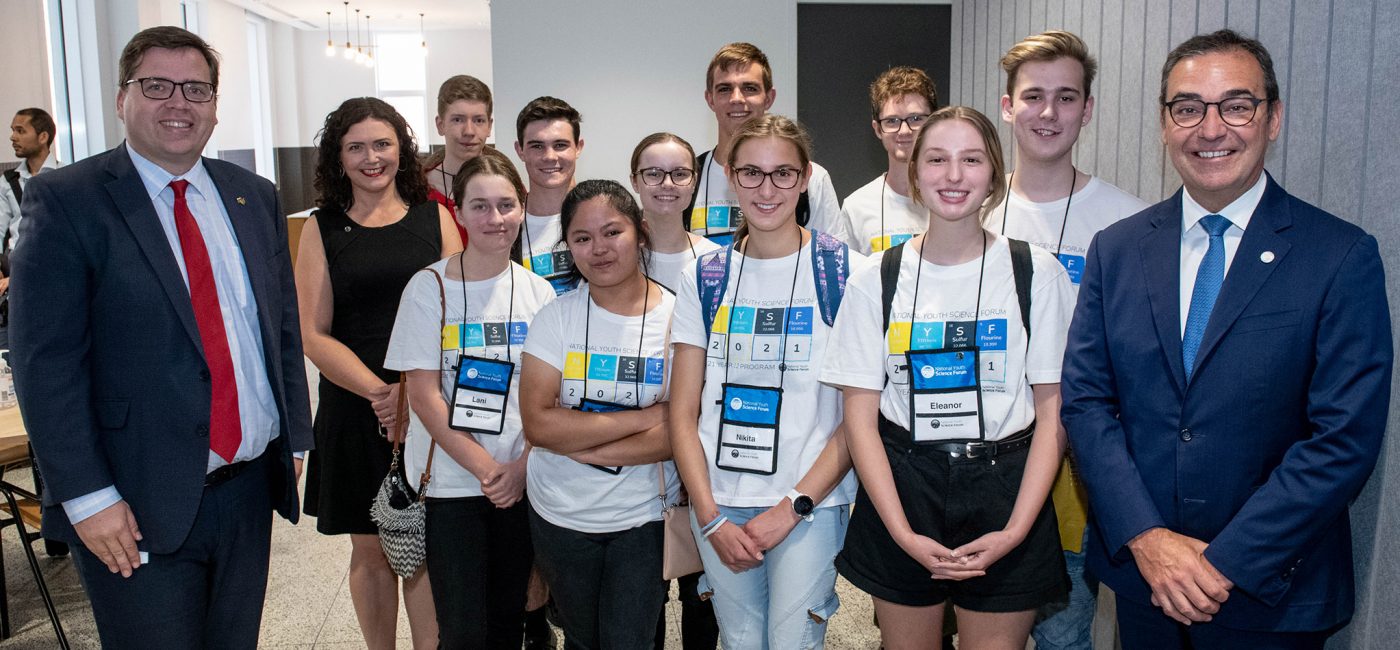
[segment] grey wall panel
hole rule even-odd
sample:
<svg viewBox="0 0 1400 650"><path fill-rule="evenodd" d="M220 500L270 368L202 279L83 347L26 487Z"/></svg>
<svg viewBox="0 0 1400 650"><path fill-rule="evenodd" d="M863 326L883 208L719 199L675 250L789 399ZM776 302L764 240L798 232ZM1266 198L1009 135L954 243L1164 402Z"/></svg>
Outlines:
<svg viewBox="0 0 1400 650"><path fill-rule="evenodd" d="M1372 4L1370 0L1334 0L1329 49L1332 53L1326 78L1326 97L1327 118L1324 123L1324 132L1320 202L1328 206L1339 216L1358 223L1364 218L1359 212L1364 185L1364 166L1368 139L1355 137L1364 122L1370 105L1360 99L1366 97L1370 81L1369 66L1357 65L1356 58L1367 62L1370 58ZM1339 53L1351 53L1357 57L1343 56Z"/></svg>
<svg viewBox="0 0 1400 650"><path fill-rule="evenodd" d="M1291 192L1365 228L1378 239L1388 273L1392 319L1400 323L1400 223L1394 207L1400 195L1400 84L1396 82L1393 44L1400 41L1400 1L1383 0L954 0L954 36L954 61L952 102L971 105L993 116L1006 81L997 64L1002 53L1023 36L1059 27L1081 35L1099 60L1094 121L1084 130L1074 156L1077 166L1154 202L1176 191L1181 182L1160 144L1157 98L1161 67L1169 50L1191 36L1227 26L1260 39L1272 53L1285 107L1284 131L1266 158L1266 168ZM1390 647L1400 634L1400 556L1393 539L1400 521L1400 399L1393 395L1387 451L1362 496L1352 506L1359 602L1353 622L1329 642L1329 648L1353 649Z"/></svg>
<svg viewBox="0 0 1400 650"><path fill-rule="evenodd" d="M951 22L952 27L949 40L950 52L950 80L949 87L937 89L939 106L951 104L954 97L962 94L959 89L964 76L965 57L963 49L964 37L962 26L964 15L968 12L961 3L954 3L952 7Z"/></svg>
<svg viewBox="0 0 1400 650"><path fill-rule="evenodd" d="M1285 115L1287 157L1283 176L1291 193L1317 204L1321 186L1323 127L1326 116L1326 76L1318 72L1328 70L1330 3L1318 2L1295 3L1289 74L1279 81L1290 86L1290 96Z"/></svg>

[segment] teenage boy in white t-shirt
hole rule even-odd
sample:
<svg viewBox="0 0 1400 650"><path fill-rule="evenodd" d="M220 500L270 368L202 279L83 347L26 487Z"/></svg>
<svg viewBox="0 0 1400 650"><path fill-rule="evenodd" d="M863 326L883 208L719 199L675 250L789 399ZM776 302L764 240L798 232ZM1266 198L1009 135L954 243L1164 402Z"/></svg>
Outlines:
<svg viewBox="0 0 1400 650"><path fill-rule="evenodd" d="M707 68L705 98L707 104L716 117L718 141L714 149L699 155L696 160L697 179L691 208L688 212L688 230L722 245L730 244L734 232L743 221L743 213L725 175L724 168L728 161L733 137L746 121L766 114L776 99L776 92L772 82L772 71L766 56L759 48L747 42L735 42L724 46L715 55ZM840 216L840 206L828 171L813 161L807 190L802 193L798 207L798 223L808 228L824 232L855 246Z"/></svg>
<svg viewBox="0 0 1400 650"><path fill-rule="evenodd" d="M1074 168L1072 154L1081 129L1091 120L1094 101L1090 91L1097 64L1080 37L1065 31L1050 31L1026 38L1011 48L1000 62L1008 77L1007 92L1000 100L1002 119L1011 126L1016 147L1007 200L990 213L987 229L1029 242L1058 256L1077 292L1087 250L1094 236L1106 226L1148 207L1144 201L1098 178ZM1068 607L1050 609L1032 631L1037 648L1090 649L1096 593L1084 580L1083 544L1088 500L1067 455L1052 492L1072 587Z"/></svg>
<svg viewBox="0 0 1400 650"><path fill-rule="evenodd" d="M872 116L871 127L887 153L888 171L853 192L842 203L842 220L845 228L852 236L851 245L866 254L877 253L907 240L927 229L928 211L910 198L908 168L914 142L920 128L937 106L937 91L934 83L924 70L900 65L880 74L870 88Z"/></svg>
<svg viewBox="0 0 1400 650"><path fill-rule="evenodd" d="M533 100L523 108L516 120L517 138L514 149L522 162L529 181L526 221L522 231L522 265L551 282L558 295L575 288L577 282L572 257L562 243L559 215L564 198L574 186L577 161L584 145L580 132L581 115L565 101L553 97L543 96Z"/></svg>

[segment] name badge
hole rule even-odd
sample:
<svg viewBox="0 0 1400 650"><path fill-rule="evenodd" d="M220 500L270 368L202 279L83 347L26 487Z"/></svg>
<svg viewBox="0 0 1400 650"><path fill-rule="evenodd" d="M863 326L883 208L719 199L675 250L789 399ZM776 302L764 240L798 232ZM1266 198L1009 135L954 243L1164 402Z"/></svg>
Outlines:
<svg viewBox="0 0 1400 650"><path fill-rule="evenodd" d="M725 383L722 390L719 438L716 455L716 466L724 470L770 475L776 473L779 425L783 390L778 388Z"/></svg>
<svg viewBox="0 0 1400 650"><path fill-rule="evenodd" d="M1062 265L1066 270L1072 284L1076 285L1080 284L1085 264L1085 256L1080 256L1061 253L1057 256Z"/></svg>
<svg viewBox="0 0 1400 650"><path fill-rule="evenodd" d="M448 426L456 430L489 435L500 435L503 429L504 415L515 365L513 362L468 356L462 356L457 369Z"/></svg>
<svg viewBox="0 0 1400 650"><path fill-rule="evenodd" d="M609 402L584 398L575 409L579 411L591 413L599 413L614 412L628 410L637 410L637 407L630 406ZM612 475L619 475L622 470L622 466L614 467L602 466L589 463L589 466Z"/></svg>
<svg viewBox="0 0 1400 650"><path fill-rule="evenodd" d="M913 350L906 352L910 385L910 431L916 443L927 443L954 440L979 440L983 438L978 357L979 349L974 346L934 350Z"/></svg>

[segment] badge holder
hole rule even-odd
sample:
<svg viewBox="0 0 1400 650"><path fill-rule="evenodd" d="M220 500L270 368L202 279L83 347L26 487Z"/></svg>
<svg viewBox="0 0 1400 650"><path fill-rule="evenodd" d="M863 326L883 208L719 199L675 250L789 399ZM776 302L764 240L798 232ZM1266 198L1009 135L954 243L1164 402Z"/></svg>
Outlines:
<svg viewBox="0 0 1400 650"><path fill-rule="evenodd" d="M515 365L513 362L467 356L461 356L456 373L449 420L449 426L455 430L488 435L499 435L503 432L504 416Z"/></svg>
<svg viewBox="0 0 1400 650"><path fill-rule="evenodd" d="M910 385L910 433L915 443L928 444L965 440L974 441L985 439L979 375L979 348L974 346L932 350L911 350L906 352Z"/></svg>
<svg viewBox="0 0 1400 650"><path fill-rule="evenodd" d="M582 412L593 413L603 413L633 410L640 410L636 407L598 400L594 400L584 397L575 409ZM589 466L612 475L619 475L622 470L621 466L613 467L597 465L589 463Z"/></svg>
<svg viewBox="0 0 1400 650"><path fill-rule="evenodd" d="M723 383L722 388L719 435L719 442L716 452L716 466L726 470L764 475L773 475L777 468L779 429L783 388Z"/></svg>

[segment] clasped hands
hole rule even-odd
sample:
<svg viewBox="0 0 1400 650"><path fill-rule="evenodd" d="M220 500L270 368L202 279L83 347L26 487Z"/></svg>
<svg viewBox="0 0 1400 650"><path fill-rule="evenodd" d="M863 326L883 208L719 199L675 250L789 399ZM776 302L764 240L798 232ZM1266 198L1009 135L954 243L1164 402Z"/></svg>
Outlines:
<svg viewBox="0 0 1400 650"><path fill-rule="evenodd" d="M895 538L899 546L929 572L932 579L954 580L959 581L985 575L988 568L1007 554L1022 541L1005 530L992 531L952 550L931 538L908 530Z"/></svg>
<svg viewBox="0 0 1400 650"><path fill-rule="evenodd" d="M1168 616L1182 624L1189 625L1196 622L1209 622L1227 599L1234 584L1216 569L1203 554L1208 545L1202 541L1158 527L1150 529L1132 540L1127 545L1134 555L1138 569L1152 590L1151 602Z"/></svg>
<svg viewBox="0 0 1400 650"><path fill-rule="evenodd" d="M737 573L760 566L764 553L780 544L794 528L800 519L793 509L790 501L786 497L741 526L733 522L726 522L713 532L707 540L715 550L724 564L732 571ZM701 521L710 522L719 517L717 509L713 516L701 517Z"/></svg>

